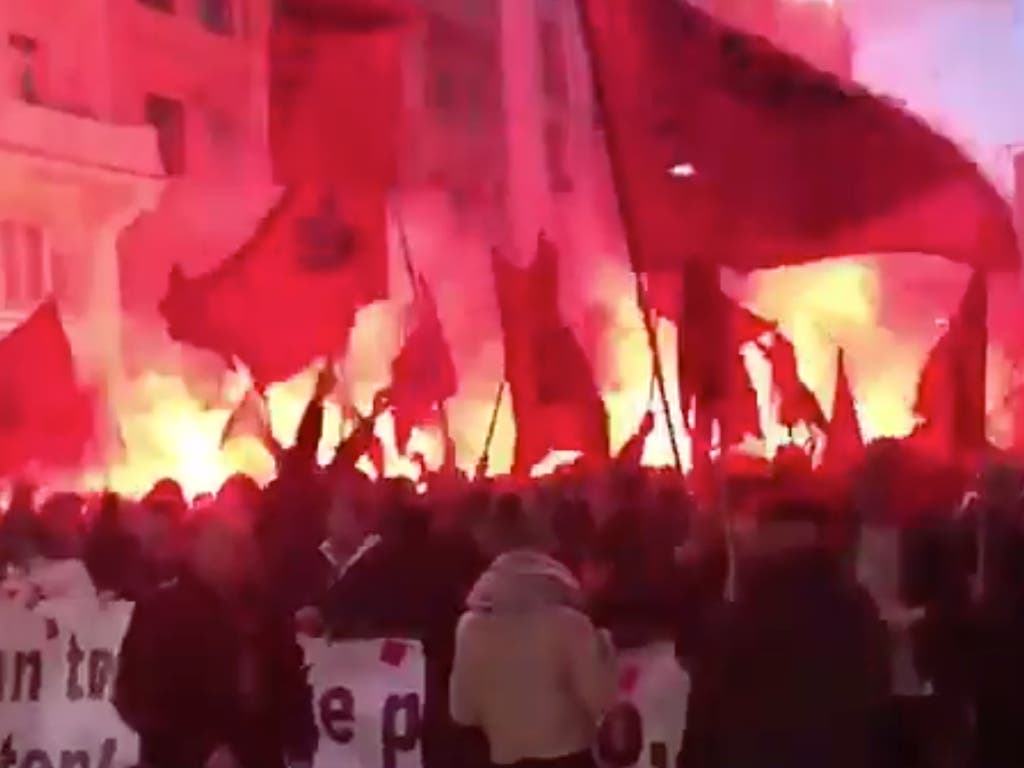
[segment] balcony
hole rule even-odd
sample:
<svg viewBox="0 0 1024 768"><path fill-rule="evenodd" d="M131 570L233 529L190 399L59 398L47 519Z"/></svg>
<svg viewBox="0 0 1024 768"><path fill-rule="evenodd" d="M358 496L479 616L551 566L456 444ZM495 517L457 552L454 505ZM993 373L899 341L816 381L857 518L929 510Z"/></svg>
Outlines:
<svg viewBox="0 0 1024 768"><path fill-rule="evenodd" d="M88 115L85 110L42 104L33 104L11 98L0 106L0 151L19 152L57 163L119 174L158 178L164 175L155 134L151 127L117 125L100 121Z"/></svg>

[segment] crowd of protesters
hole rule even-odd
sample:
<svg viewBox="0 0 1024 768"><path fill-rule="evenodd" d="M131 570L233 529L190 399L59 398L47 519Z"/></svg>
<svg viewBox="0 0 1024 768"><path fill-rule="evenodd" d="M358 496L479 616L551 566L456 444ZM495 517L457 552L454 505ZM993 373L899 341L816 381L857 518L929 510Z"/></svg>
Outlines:
<svg viewBox="0 0 1024 768"><path fill-rule="evenodd" d="M422 641L426 662L423 759L427 768L499 765L526 768L591 766L600 725L616 695L615 653L669 638L693 683L678 761L680 768L935 768L1024 766L1024 474L1001 463L974 474L920 460L896 440L872 444L864 461L842 478L818 477L801 454L787 454L755 471L722 470L713 493L695 493L673 472L641 469L628 455L600 470L566 471L520 484L511 480L471 481L456 472L440 472L419 488L404 480L372 482L352 468L373 428L368 419L342 444L328 468L317 466L323 392L318 387L292 448L278 451L278 477L265 488L239 475L213 496L188 502L174 481L161 481L141 501L56 494L37 505L30 488L17 488L0 525L3 596L27 606L53 597L117 597L137 604L122 650L115 705L140 738L144 768L279 768L311 764L318 737L298 633L332 638L409 637Z"/></svg>

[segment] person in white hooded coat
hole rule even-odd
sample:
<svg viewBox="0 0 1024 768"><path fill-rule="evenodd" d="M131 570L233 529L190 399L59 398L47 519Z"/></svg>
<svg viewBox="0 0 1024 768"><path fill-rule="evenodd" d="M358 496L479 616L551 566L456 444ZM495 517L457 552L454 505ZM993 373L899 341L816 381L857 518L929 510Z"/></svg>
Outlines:
<svg viewBox="0 0 1024 768"><path fill-rule="evenodd" d="M583 610L580 586L569 570L534 546L526 513L519 498L508 494L500 499L493 514L492 529L500 554L472 589L457 630L455 659L450 685L451 717L460 725L481 728L488 741L492 765L522 768L589 768L594 765L591 753L599 722L614 698L614 654L608 633L597 629Z"/></svg>

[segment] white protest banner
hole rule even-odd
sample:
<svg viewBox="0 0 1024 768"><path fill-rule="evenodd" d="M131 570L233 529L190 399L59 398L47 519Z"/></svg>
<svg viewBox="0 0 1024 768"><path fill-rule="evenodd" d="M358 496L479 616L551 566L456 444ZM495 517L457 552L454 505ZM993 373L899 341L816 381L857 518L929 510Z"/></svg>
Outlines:
<svg viewBox="0 0 1024 768"><path fill-rule="evenodd" d="M34 613L0 600L0 768L128 768L136 763L138 751L137 738L121 721L110 702L114 685L117 654L133 608L125 602L101 606L92 601L65 601L44 603Z"/></svg>
<svg viewBox="0 0 1024 768"><path fill-rule="evenodd" d="M90 599L48 603L31 611L0 601L0 768L130 768L137 762L138 740L119 718L111 702L116 671L116 655L130 619L132 606L123 602L103 606ZM331 644L321 640L303 639L321 742L314 768L421 768L425 661L419 642L387 640L349 641ZM619 657L620 701L603 726L599 761L609 768L671 768L682 739L690 687L689 676L678 666L670 643L622 652Z"/></svg>
<svg viewBox="0 0 1024 768"><path fill-rule="evenodd" d="M681 747L691 686L690 677L680 666L675 656L673 643L664 642L620 652L618 658L619 683L618 702L602 725L597 753L598 761L607 768L671 768Z"/></svg>
<svg viewBox="0 0 1024 768"><path fill-rule="evenodd" d="M420 768L421 759L424 665L422 648L418 642L393 640L369 640L330 644L320 640L303 640L307 662L311 667L310 676L314 694L314 708L320 733L320 745L314 764L315 768L337 768L342 765L363 768Z"/></svg>

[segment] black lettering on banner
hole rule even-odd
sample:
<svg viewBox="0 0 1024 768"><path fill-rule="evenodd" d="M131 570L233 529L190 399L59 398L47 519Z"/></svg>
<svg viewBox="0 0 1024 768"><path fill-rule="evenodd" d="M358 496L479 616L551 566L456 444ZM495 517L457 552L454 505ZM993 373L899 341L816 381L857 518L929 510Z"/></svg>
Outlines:
<svg viewBox="0 0 1024 768"><path fill-rule="evenodd" d="M61 753L60 768L91 768L88 751L83 750L73 751L66 750Z"/></svg>
<svg viewBox="0 0 1024 768"><path fill-rule="evenodd" d="M640 760L643 749L643 724L640 714L631 702L620 702L607 714L599 730L597 744L599 758L603 764L613 768L628 768L635 765Z"/></svg>
<svg viewBox="0 0 1024 768"><path fill-rule="evenodd" d="M343 686L328 688L319 699L319 714L322 730L330 739L342 745L350 743L354 737L354 732L351 725L354 721L354 700L352 692Z"/></svg>
<svg viewBox="0 0 1024 768"><path fill-rule="evenodd" d="M85 691L81 679L81 668L85 655L77 640L76 634L72 633L69 640L67 653L68 673L66 690L67 698L71 701L79 701L85 697Z"/></svg>
<svg viewBox="0 0 1024 768"><path fill-rule="evenodd" d="M89 697L94 700L103 700L112 694L112 688L116 673L116 659L113 653L106 649L94 649L89 652L88 665Z"/></svg>
<svg viewBox="0 0 1024 768"><path fill-rule="evenodd" d="M409 753L416 749L420 741L422 733L422 724L420 696L414 692L402 695L394 694L388 696L384 704L382 719L383 768L396 768L399 753ZM399 731L400 715L405 728Z"/></svg>
<svg viewBox="0 0 1024 768"><path fill-rule="evenodd" d="M117 741L113 738L108 738L103 741L101 748L100 760L97 768L113 768L117 749Z"/></svg>
<svg viewBox="0 0 1024 768"><path fill-rule="evenodd" d="M667 745L663 742L655 742L650 745L650 760L652 768L669 768L669 758Z"/></svg>
<svg viewBox="0 0 1024 768"><path fill-rule="evenodd" d="M18 752L13 745L13 735L8 735L0 747L0 768L113 768L118 745L114 738L105 738L101 745L99 759L95 764L91 762L89 752L85 750L61 750L58 763L54 763L45 751L38 749L28 750L20 761Z"/></svg>
<svg viewBox="0 0 1024 768"><path fill-rule="evenodd" d="M16 652L14 658L14 682L10 700L15 702L24 700L39 701L42 679L42 656L39 650Z"/></svg>
<svg viewBox="0 0 1024 768"><path fill-rule="evenodd" d="M14 768L17 762L17 754L13 747L13 734L8 734L4 739L0 748L0 768Z"/></svg>
<svg viewBox="0 0 1024 768"><path fill-rule="evenodd" d="M55 768L47 755L43 750L34 749L27 752L24 759L20 764L20 768Z"/></svg>

